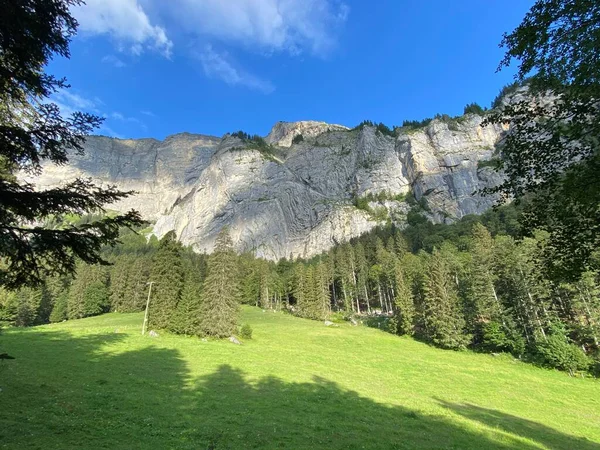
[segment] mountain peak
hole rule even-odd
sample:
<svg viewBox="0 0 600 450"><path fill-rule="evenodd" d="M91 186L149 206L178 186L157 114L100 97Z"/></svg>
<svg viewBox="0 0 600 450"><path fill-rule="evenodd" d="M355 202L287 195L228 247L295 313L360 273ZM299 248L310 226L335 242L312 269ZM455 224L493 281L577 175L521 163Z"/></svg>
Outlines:
<svg viewBox="0 0 600 450"><path fill-rule="evenodd" d="M305 138L312 137L331 131L344 131L350 129L345 126L316 121L298 121L296 122L278 122L275 124L266 138L267 143L285 147L290 147L294 138L299 135L301 135Z"/></svg>

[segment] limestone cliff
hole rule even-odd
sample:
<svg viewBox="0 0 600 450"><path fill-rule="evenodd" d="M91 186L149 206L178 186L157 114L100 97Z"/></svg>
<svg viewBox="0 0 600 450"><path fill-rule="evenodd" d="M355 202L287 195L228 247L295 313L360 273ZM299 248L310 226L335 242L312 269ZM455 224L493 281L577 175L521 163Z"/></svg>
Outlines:
<svg viewBox="0 0 600 450"><path fill-rule="evenodd" d="M148 219L155 220L154 233L159 237L174 229L181 242L202 251L212 251L217 233L227 225L239 251L253 251L259 256L274 259L292 256L312 256L374 227L384 218L378 211L400 224L409 208L402 196L412 196L426 205L433 221L451 221L468 214L481 213L491 206L493 199L480 197L478 191L499 181L497 174L479 163L491 157L494 147L504 130L497 127L481 127L482 118L473 114L452 121L435 120L423 128L400 131L396 136L384 135L369 125L352 131L342 126L315 122L277 123L261 145L227 135L222 138L188 134L174 135L161 142L153 139L124 140L101 137L89 137L84 157L73 156L68 167L49 166L34 182L41 187L54 186L77 176L90 177L102 184L114 184L125 190L134 190L138 193L113 207L119 210L137 209ZM356 198L382 192L385 198L368 211L357 209L354 204Z"/></svg>

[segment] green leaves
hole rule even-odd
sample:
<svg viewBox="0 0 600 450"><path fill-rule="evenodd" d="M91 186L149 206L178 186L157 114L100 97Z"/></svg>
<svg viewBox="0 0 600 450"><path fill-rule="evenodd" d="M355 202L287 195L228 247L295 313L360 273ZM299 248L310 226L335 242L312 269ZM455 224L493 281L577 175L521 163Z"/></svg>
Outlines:
<svg viewBox="0 0 600 450"><path fill-rule="evenodd" d="M508 50L499 68L507 66L515 59L519 61L518 80L522 82L530 75L521 96L499 106L483 123L510 124L510 130L499 145L500 163L498 169L506 175L506 181L487 192L500 194L506 199L532 197L523 222L529 232L538 227L549 232L550 236L546 251L546 264L549 274L555 279L575 280L583 272L593 267L592 253L600 244L600 185L597 174L600 167L600 102L600 61L596 55L600 46L600 3L592 0L538 0L518 27L511 33L505 35L501 45Z"/></svg>

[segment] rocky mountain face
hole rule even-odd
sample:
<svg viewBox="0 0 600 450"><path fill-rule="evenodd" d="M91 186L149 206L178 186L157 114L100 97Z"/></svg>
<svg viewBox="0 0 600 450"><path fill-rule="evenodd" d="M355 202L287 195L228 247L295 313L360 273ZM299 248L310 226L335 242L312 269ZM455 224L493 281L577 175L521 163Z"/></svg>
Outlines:
<svg viewBox="0 0 600 450"><path fill-rule="evenodd" d="M406 201L410 196L422 204L432 220L437 222L452 221L465 215L482 213L493 204L494 199L480 196L477 191L500 182L499 176L482 162L490 159L498 141L505 130L499 127L481 127L482 118L476 115L468 115L453 121L434 120L424 128L402 130L395 136L384 135L374 127L366 126L352 130L342 126L315 122L277 123L263 142L250 141L227 135L222 138L189 134L174 135L161 142L153 139L125 140L93 136L87 139L85 156L72 156L70 166L49 166L33 181L40 187L52 187L79 176L93 179L98 183L136 191L135 195L110 207L122 211L137 209L146 218L155 221L153 233L160 237L173 229L181 241L199 251L211 251L219 231L227 225L238 251L253 251L259 256L271 259L315 255L339 243L364 233L386 220L392 220L401 226L410 207ZM360 210L355 206L361 197L374 198L369 194L380 194Z"/></svg>

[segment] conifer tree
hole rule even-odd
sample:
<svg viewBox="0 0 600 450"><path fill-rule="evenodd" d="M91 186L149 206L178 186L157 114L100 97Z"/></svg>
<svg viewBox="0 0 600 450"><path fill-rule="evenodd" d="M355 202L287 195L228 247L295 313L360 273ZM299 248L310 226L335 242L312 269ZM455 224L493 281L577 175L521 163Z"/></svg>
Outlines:
<svg viewBox="0 0 600 450"><path fill-rule="evenodd" d="M239 280L239 272L237 262L237 256L233 248L233 244L228 229L224 228L218 235L214 251L208 261L208 272L204 283L201 320L201 329L203 334L216 337L226 337L234 335L237 331L238 323L240 297Z"/></svg>
<svg viewBox="0 0 600 450"><path fill-rule="evenodd" d="M415 310L413 295L410 282L407 278L407 276L400 260L397 260L395 267L395 306L394 315L397 333L401 335L412 335L414 331L413 325Z"/></svg>
<svg viewBox="0 0 600 450"><path fill-rule="evenodd" d="M69 295L67 308L69 319L76 319L98 314L108 311L109 306L109 301L107 285L108 275L106 267L98 265L91 265L83 263L78 263L77 274L69 290Z"/></svg>
<svg viewBox="0 0 600 450"><path fill-rule="evenodd" d="M309 296L306 270L306 266L302 263L296 263L293 276L293 285L292 292L296 303L296 307L297 313L300 313L307 301L307 297Z"/></svg>
<svg viewBox="0 0 600 450"><path fill-rule="evenodd" d="M328 286L328 280L327 269L324 263L320 262L314 267L312 301L310 318L318 320L322 320L327 317L330 310L331 298Z"/></svg>
<svg viewBox="0 0 600 450"><path fill-rule="evenodd" d="M9 311L12 311L13 319L13 324L18 327L22 327L31 326L35 324L39 306L42 300L42 294L41 289L24 287L20 289L13 298L13 304L8 307Z"/></svg>
<svg viewBox="0 0 600 450"><path fill-rule="evenodd" d="M84 3L80 0L2 1L0 27L0 157L3 167L3 174L0 178L0 284L13 289L27 285L40 285L46 276L54 274L69 274L75 271L77 259L92 263L102 262L100 252L104 245L113 243L118 239L120 227L141 224L140 216L135 212L99 220L81 226L68 224L57 228L43 226L46 218L68 214L82 214L100 210L106 205L127 197L130 193L94 185L91 180L77 179L60 187L44 190L22 177L14 176L20 171L32 175L40 174L46 164L66 164L70 153L81 152L87 135L101 124L102 118L78 112L64 118L57 104L48 102L53 93L69 87L65 79L47 74L45 68L55 55L69 58L69 44L77 29L77 22L71 13L71 8Z"/></svg>
<svg viewBox="0 0 600 450"><path fill-rule="evenodd" d="M369 301L368 282L370 273L364 247L360 241L354 247L356 274L356 294L357 308L359 305L359 299L362 299L366 305L367 311L369 314L371 311L371 306Z"/></svg>
<svg viewBox="0 0 600 450"><path fill-rule="evenodd" d="M456 286L449 269L448 264L438 250L434 250L433 254L429 258L424 287L425 292L424 301L426 332L430 340L437 345L444 348L459 349L467 346L469 339L464 333L465 321L460 306Z"/></svg>
<svg viewBox="0 0 600 450"><path fill-rule="evenodd" d="M181 298L171 318L169 330L175 333L187 335L202 335L201 329L202 299L202 285L199 274L190 267L186 271L184 284L181 295Z"/></svg>
<svg viewBox="0 0 600 450"><path fill-rule="evenodd" d="M57 323L68 319L68 298L69 296L68 291L63 291L55 299L52 311L48 320L52 323Z"/></svg>
<svg viewBox="0 0 600 450"><path fill-rule="evenodd" d="M301 317L312 319L317 319L315 309L316 300L315 297L315 281L314 266L310 265L306 265L300 273L301 279L299 285L299 290L302 289L301 295L297 298L298 314Z"/></svg>
<svg viewBox="0 0 600 450"><path fill-rule="evenodd" d="M135 312L143 310L146 303L148 287L147 284L149 280L150 272L153 265L152 260L149 256L138 256L135 260L132 265L127 268L128 276L123 297L122 312Z"/></svg>
<svg viewBox="0 0 600 450"><path fill-rule="evenodd" d="M46 309L42 308L41 314L43 323L51 322L51 316L56 306L56 303L60 297L63 299L64 315L59 321L66 320L66 300L68 296L68 292L71 281L71 277L63 277L55 276L46 278L44 285L44 293L46 297L45 303Z"/></svg>
<svg viewBox="0 0 600 450"><path fill-rule="evenodd" d="M328 284L330 287L333 305L335 309L339 308L338 301L337 287L336 280L337 282L336 269L335 251L332 247L327 254L326 263L327 274L328 280Z"/></svg>
<svg viewBox="0 0 600 450"><path fill-rule="evenodd" d="M493 321L502 324L503 310L496 291L493 259L494 251L494 242L488 230L482 224L476 223L472 229L471 255L472 256L469 273L470 277L468 315L471 328L475 335L476 342L482 342L485 326Z"/></svg>
<svg viewBox="0 0 600 450"><path fill-rule="evenodd" d="M34 321L35 325L45 324L49 323L49 319L54 305L55 297L52 293L48 286L48 281L45 281L42 285L38 287L41 295L39 305L36 312L36 317Z"/></svg>
<svg viewBox="0 0 600 450"><path fill-rule="evenodd" d="M150 281L154 283L153 285L148 317L149 328L168 329L170 324L171 318L175 310L180 299L183 282L183 272L181 252L182 248L181 244L176 240L175 234L171 231L164 236L161 240L157 251L154 256L150 276Z"/></svg>
<svg viewBox="0 0 600 450"><path fill-rule="evenodd" d="M127 256L121 256L116 259L111 269L110 282L110 298L111 310L117 312L125 312L125 304L127 301L127 290L128 278L131 271L130 269L135 259Z"/></svg>

